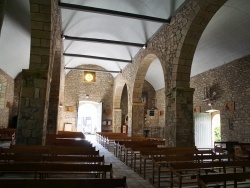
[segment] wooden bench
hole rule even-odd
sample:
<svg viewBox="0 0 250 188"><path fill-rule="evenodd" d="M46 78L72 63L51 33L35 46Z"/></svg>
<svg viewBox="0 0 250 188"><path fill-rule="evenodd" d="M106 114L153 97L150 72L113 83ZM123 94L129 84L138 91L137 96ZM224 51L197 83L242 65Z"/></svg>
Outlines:
<svg viewBox="0 0 250 188"><path fill-rule="evenodd" d="M76 146L87 147L91 147L92 145L93 144L86 140L80 140L63 138L61 139L57 139L54 141L54 145L57 146Z"/></svg>
<svg viewBox="0 0 250 188"><path fill-rule="evenodd" d="M66 131L58 131L57 136L58 134L58 138L65 138L80 139L85 139L85 135L81 132Z"/></svg>
<svg viewBox="0 0 250 188"><path fill-rule="evenodd" d="M220 187L219 183L222 182L223 182L223 187L226 187L227 185L227 181L232 181L234 187L237 187L238 183L239 182L245 186L243 187L250 187L250 181L245 181L248 179L250 179L250 172L243 172L241 173L232 173L216 174L198 175L197 180L198 178L198 186L201 188L207 188L212 186L213 184L213 187Z"/></svg>
<svg viewBox="0 0 250 188"><path fill-rule="evenodd" d="M1 154L9 154L7 155L14 154L33 155L73 155L92 156L99 156L99 151L97 151L96 152L95 147L89 146L84 147L72 146L47 146L27 145L15 145L10 148L1 148Z"/></svg>
<svg viewBox="0 0 250 188"><path fill-rule="evenodd" d="M194 184L198 185L197 176L201 174L206 174L210 171L213 173L215 173L214 169L217 168L223 169L223 173L233 172L237 172L237 169L240 169L241 172L245 172L245 168L250 165L250 161L225 161L221 162L216 162L196 163L192 162L178 163L172 163L170 164L171 176L170 182L170 187L176 186L181 187L186 184Z"/></svg>
<svg viewBox="0 0 250 188"><path fill-rule="evenodd" d="M64 131L58 131L58 133L56 134L46 134L46 145L55 145L56 140L60 139L64 139L81 140L85 140L85 136L82 132L78 132Z"/></svg>
<svg viewBox="0 0 250 188"><path fill-rule="evenodd" d="M97 132L96 134L96 138L97 142L104 146L104 143L107 136L111 136L115 137L115 136L119 138L123 137L127 137L128 136L124 133L120 133L106 132Z"/></svg>
<svg viewBox="0 0 250 188"><path fill-rule="evenodd" d="M86 156L71 156L73 155L67 156L53 156L33 155L17 155L13 154L15 155L0 155L0 163L10 164L11 163L73 163L82 164L86 163L91 164L104 164L104 156L90 156L92 157Z"/></svg>
<svg viewBox="0 0 250 188"><path fill-rule="evenodd" d="M196 147L164 147L162 148L154 148L146 149L148 148L142 149L138 152L140 153L135 153L135 154L134 158L138 158L137 156L139 155L140 160L139 169L139 173L142 174L143 177L146 178L146 169L151 170L153 169L153 165L152 161L153 157L167 156L172 155L184 155L198 153L196 152L200 153L197 149ZM208 151L206 153L209 154L212 152ZM205 152L201 152L202 153L204 153Z"/></svg>
<svg viewBox="0 0 250 188"><path fill-rule="evenodd" d="M100 188L127 188L126 180L126 176L122 178L106 179L99 179L95 178L91 179L44 179L40 180L26 179L0 179L0 185L5 188L20 187L20 184L22 187L29 188L40 188L49 187L47 188L53 187L58 188L56 187L65 188L85 188L83 187Z"/></svg>
<svg viewBox="0 0 250 188"><path fill-rule="evenodd" d="M155 173L157 176L157 183L158 187L160 187L161 179L165 177L166 176L162 176L162 174L170 173L170 169L169 167L171 163L187 163L191 162L200 163L205 163L213 161L220 161L225 160L230 161L234 159L234 156L232 155L196 155L198 151L194 151L194 154L192 154L188 152L187 155L168 155L160 157L153 157L152 161L153 161L152 179L152 183L154 183L155 177ZM172 151L173 154L176 151Z"/></svg>
<svg viewBox="0 0 250 188"><path fill-rule="evenodd" d="M103 178L107 178L107 174L109 173L109 178L113 178L113 175L112 164L107 165L93 164L77 164L45 163L16 163L12 164L0 164L0 173L6 174L10 173L21 174L23 173L28 174L34 174L34 176L35 180L39 174L40 179L42 179L48 177L48 175L63 174L91 174Z"/></svg>
<svg viewBox="0 0 250 188"><path fill-rule="evenodd" d="M1 129L0 130L0 142L10 141L12 145L13 144L14 144L15 137L15 133L16 129L8 128L3 128Z"/></svg>
<svg viewBox="0 0 250 188"><path fill-rule="evenodd" d="M128 159L131 155L132 157L132 147L134 146L138 146L147 148L147 146L151 147L152 146L158 147L163 146L165 145L165 141L161 140L143 140L139 141L138 140L134 141L123 141L119 142L120 146L118 150L118 158L119 158L127 164L128 164Z"/></svg>

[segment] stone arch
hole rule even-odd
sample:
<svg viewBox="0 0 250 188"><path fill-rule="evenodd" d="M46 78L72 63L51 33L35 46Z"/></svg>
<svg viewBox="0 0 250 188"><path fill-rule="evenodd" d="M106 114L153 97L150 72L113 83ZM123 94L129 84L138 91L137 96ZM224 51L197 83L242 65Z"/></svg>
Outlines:
<svg viewBox="0 0 250 188"><path fill-rule="evenodd" d="M122 78L118 80L115 86L114 91L114 96L113 101L114 109L120 109L121 99L122 94L123 90L123 89L126 83L124 78L123 80Z"/></svg>
<svg viewBox="0 0 250 188"><path fill-rule="evenodd" d="M141 103L142 87L143 89L144 80L147 72L150 65L153 61L154 59L159 58L154 54L147 54L143 59L138 68L138 70L136 75L134 84L133 93L132 102L135 103Z"/></svg>
<svg viewBox="0 0 250 188"><path fill-rule="evenodd" d="M190 75L192 62L197 45L203 32L211 19L227 0L194 0L188 2L183 8L171 21L170 25L169 48L168 52L170 65L171 69L168 78L170 81L169 87L167 92L168 102L168 113L167 117L168 131L167 141L169 146L194 146L193 112L193 95L194 89L190 88Z"/></svg>
<svg viewBox="0 0 250 188"><path fill-rule="evenodd" d="M124 78L119 78L116 82L114 90L113 101L113 131L115 132L119 132L121 131L122 115L121 105L121 101L123 90L126 85L126 82Z"/></svg>
<svg viewBox="0 0 250 188"><path fill-rule="evenodd" d="M196 6L195 11L189 15L189 18L182 17L183 23L188 22L185 24L186 28L181 30L181 34L176 36L176 40L180 40L181 41L176 41L178 45L176 49L176 56L173 63L174 65L173 77L172 80L174 80L173 87L189 87L191 68L192 62L194 55L195 51L201 36L209 22L215 14L222 6L227 0L214 0L210 1L195 1L191 2L191 7ZM185 14L185 12L182 13Z"/></svg>
<svg viewBox="0 0 250 188"><path fill-rule="evenodd" d="M137 72L135 79L133 91L132 100L132 122L131 126L132 125L131 129L128 130L131 131L132 135L136 136L140 136L143 135L143 130L145 117L144 110L144 103L140 100L143 100L141 98L142 94L143 86L146 74L151 63L157 58L160 59L154 54L150 53L145 56L140 63ZM162 62L160 62L161 64L162 66Z"/></svg>

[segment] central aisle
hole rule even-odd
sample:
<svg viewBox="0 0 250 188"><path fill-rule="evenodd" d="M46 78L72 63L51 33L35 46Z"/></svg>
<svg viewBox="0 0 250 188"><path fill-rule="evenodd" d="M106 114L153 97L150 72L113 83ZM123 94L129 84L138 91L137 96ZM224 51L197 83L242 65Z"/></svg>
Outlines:
<svg viewBox="0 0 250 188"><path fill-rule="evenodd" d="M151 184L140 176L125 164L116 157L114 155L112 152L110 152L101 145L96 141L95 135L85 135L87 140L89 140L96 148L96 150L99 150L101 156L104 155L106 164L112 163L113 170L115 178L116 177L121 177L126 176L127 179L126 179L128 187L129 188L154 188Z"/></svg>

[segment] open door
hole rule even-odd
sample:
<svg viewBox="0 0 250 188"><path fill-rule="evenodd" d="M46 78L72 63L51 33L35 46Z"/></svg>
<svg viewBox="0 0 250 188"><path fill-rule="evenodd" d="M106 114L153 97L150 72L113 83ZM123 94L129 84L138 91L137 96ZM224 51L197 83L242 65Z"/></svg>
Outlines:
<svg viewBox="0 0 250 188"><path fill-rule="evenodd" d="M101 132L102 128L101 124L102 126L102 102L100 102L97 109L97 128L96 132Z"/></svg>
<svg viewBox="0 0 250 188"><path fill-rule="evenodd" d="M79 105L77 115L77 131L83 132L87 134L94 134L97 132L101 132L102 113L102 103L100 103L89 101L79 101Z"/></svg>
<svg viewBox="0 0 250 188"><path fill-rule="evenodd" d="M212 128L211 115L210 113L194 113L195 135L195 146L198 148L212 148L213 146L213 141L212 136L213 132Z"/></svg>

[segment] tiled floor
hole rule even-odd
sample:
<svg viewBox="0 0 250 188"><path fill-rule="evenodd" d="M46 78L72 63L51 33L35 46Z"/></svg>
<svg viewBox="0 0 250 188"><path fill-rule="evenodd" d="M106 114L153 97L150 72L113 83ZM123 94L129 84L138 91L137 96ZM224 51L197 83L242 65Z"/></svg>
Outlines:
<svg viewBox="0 0 250 188"><path fill-rule="evenodd" d="M147 181L140 176L116 157L115 157L113 153L104 148L103 146L96 142L95 137L94 135L86 135L86 139L87 139L92 142L93 145L96 146L96 149L99 150L100 154L105 156L105 163L110 164L108 163L112 163L114 174L115 177L122 177L126 175L128 188L153 188L153 186Z"/></svg>

